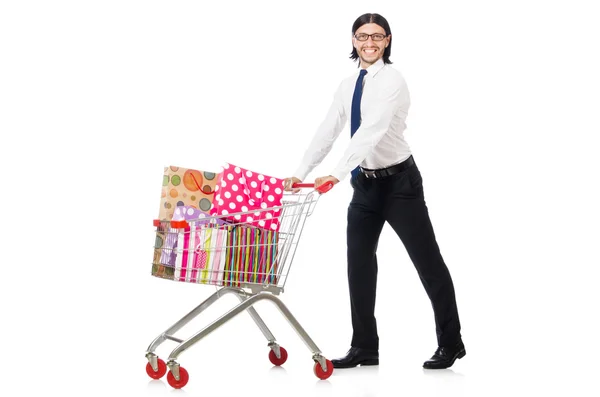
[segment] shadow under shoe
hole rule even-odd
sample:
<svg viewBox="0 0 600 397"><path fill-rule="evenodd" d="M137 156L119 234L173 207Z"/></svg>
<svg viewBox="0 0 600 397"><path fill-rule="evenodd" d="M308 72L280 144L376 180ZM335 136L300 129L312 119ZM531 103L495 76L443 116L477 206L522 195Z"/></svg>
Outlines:
<svg viewBox="0 0 600 397"><path fill-rule="evenodd" d="M462 341L453 346L449 347L444 347L440 346L436 351L432 357L423 364L423 368L428 369L443 369L451 367L454 363L456 359L460 359L464 357L466 353L465 347Z"/></svg>
<svg viewBox="0 0 600 397"><path fill-rule="evenodd" d="M374 365L379 365L379 355L377 350L372 350L355 347L351 347L347 353L345 357L331 360L334 368L351 368L355 367L359 365L363 366Z"/></svg>

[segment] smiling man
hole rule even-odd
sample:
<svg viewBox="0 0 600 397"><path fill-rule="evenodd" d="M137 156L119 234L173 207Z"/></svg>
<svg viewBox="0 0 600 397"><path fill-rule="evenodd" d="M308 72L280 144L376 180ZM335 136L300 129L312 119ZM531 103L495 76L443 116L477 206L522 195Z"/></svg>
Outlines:
<svg viewBox="0 0 600 397"><path fill-rule="evenodd" d="M335 369L379 364L379 343L375 315L376 286L378 265L376 251L380 235L385 222L389 223L404 245L415 267L433 307L438 347L433 356L422 365L429 370L451 367L457 358L462 358L466 353L462 338L453 282L439 249L425 202L421 175L403 134L411 99L402 74L390 66L392 35L388 22L380 14L364 14L355 21L352 28L352 52L350 58L359 61L359 71L341 82L335 94L333 103L317 131L293 177L286 179L286 190L292 190L292 184L302 181L327 155L349 118L351 139L344 154L330 175L315 178L315 186L330 182L336 184L350 174L353 196L348 208L347 223L347 253L351 316L353 331L351 347L346 356L332 361Z"/></svg>
<svg viewBox="0 0 600 397"><path fill-rule="evenodd" d="M377 246L383 225L387 222L397 234L407 251L433 307L438 347L433 356L422 365L429 370L452 367L456 359L464 357L466 353L462 340L453 282L439 249L425 202L423 180L404 136L410 100L409 92L402 74L391 67L392 35L388 22L380 14L363 14L352 25L352 51L350 58L360 62L358 71L340 83L330 109L317 131L293 177L286 179L286 190L292 190L292 184L302 181L327 155L349 119L351 140L338 164L329 175L314 179L316 187L329 181L336 184L351 173L350 182L354 191L348 210L347 241L348 279L353 335L347 356L332 361L335 368L349 368L361 365L379 365L379 340L375 315L375 299L377 283Z"/></svg>

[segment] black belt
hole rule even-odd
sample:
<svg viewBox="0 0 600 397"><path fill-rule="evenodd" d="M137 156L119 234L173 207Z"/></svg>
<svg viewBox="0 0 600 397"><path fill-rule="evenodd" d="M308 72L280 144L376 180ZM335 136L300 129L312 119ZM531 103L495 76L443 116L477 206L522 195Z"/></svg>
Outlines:
<svg viewBox="0 0 600 397"><path fill-rule="evenodd" d="M415 164L412 154L408 159L400 163L386 168L373 170L360 167L361 173L368 179L373 179L382 178L396 174L401 172L407 169Z"/></svg>

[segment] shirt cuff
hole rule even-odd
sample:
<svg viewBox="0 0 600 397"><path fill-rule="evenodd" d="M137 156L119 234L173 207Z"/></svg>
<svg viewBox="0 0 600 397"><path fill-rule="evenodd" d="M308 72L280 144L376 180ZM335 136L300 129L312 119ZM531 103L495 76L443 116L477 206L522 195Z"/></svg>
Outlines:
<svg viewBox="0 0 600 397"><path fill-rule="evenodd" d="M340 170L338 168L331 173L331 177L332 176L338 179L339 182L343 181L348 175L348 173Z"/></svg>

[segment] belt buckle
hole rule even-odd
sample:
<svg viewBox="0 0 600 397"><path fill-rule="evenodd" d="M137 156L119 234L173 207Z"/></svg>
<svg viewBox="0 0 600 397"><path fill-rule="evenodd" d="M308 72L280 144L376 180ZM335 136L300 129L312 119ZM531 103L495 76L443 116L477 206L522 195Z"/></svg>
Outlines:
<svg viewBox="0 0 600 397"><path fill-rule="evenodd" d="M367 170L361 167L360 168L361 171L367 179L372 179L370 178L377 179L376 172L371 170Z"/></svg>

